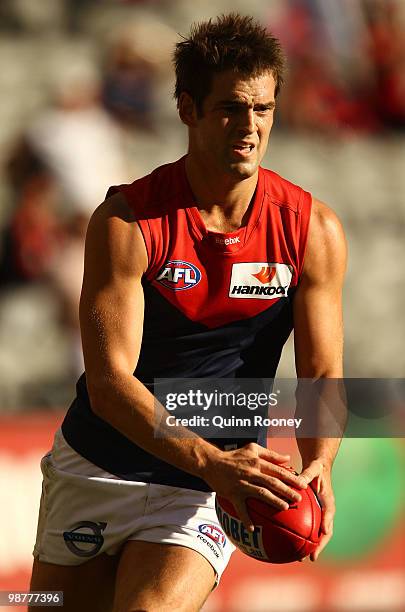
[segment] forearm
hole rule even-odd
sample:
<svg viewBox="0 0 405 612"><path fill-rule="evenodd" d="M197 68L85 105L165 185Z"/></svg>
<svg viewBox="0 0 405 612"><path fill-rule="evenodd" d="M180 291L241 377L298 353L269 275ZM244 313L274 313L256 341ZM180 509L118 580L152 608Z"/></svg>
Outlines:
<svg viewBox="0 0 405 612"><path fill-rule="evenodd" d="M297 406L296 412L303 420L305 432L302 437L297 438L297 443L300 453L304 470L313 460L320 460L325 468L331 469L342 439L346 424L347 416L346 399L343 378L320 378L318 379L300 379L296 392Z"/></svg>
<svg viewBox="0 0 405 612"><path fill-rule="evenodd" d="M302 468L305 469L313 460L320 460L326 469L331 469L339 448L341 442L341 438L298 438L297 441L298 448L302 459Z"/></svg>
<svg viewBox="0 0 405 612"><path fill-rule="evenodd" d="M204 478L207 469L221 453L219 449L185 427L174 425L168 426L166 420L169 414L153 395L138 379L131 375L115 373L104 382L99 380L93 385L88 383L91 406L95 413L110 424L133 442L148 452L173 465L196 476Z"/></svg>

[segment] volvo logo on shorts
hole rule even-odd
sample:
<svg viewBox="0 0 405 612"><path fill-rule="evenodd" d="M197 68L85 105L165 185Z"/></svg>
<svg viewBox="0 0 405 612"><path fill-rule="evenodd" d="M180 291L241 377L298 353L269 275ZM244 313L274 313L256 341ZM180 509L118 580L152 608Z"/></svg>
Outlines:
<svg viewBox="0 0 405 612"><path fill-rule="evenodd" d="M90 557L96 555L100 550L104 542L104 538L101 533L108 523L102 522L97 523L89 521L83 521L78 524L72 530L63 532L63 537L66 545L72 553L78 556L85 557Z"/></svg>
<svg viewBox="0 0 405 612"><path fill-rule="evenodd" d="M226 543L226 538L224 534L221 529L217 526L212 524L201 524L198 528L201 533L208 537L220 546L224 547Z"/></svg>
<svg viewBox="0 0 405 612"><path fill-rule="evenodd" d="M201 272L194 264L181 260L168 260L155 279L165 287L175 291L190 289L196 286L201 281Z"/></svg>

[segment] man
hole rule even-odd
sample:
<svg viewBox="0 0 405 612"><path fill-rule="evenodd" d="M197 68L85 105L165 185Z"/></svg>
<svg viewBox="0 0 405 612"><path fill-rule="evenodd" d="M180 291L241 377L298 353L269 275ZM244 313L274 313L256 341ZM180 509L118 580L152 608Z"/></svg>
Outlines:
<svg viewBox="0 0 405 612"><path fill-rule="evenodd" d="M177 426L171 437L155 437L155 404L152 392L154 378L274 377L283 344L294 326L297 375L310 379L342 377L341 291L345 265L345 244L342 229L334 213L300 188L259 166L267 147L278 90L282 82L283 57L278 42L250 18L232 15L198 25L175 49L176 95L180 118L189 130L189 149L186 156L129 185L114 188L90 220L86 242L85 267L80 312L86 374L77 383L77 397L67 415L50 454L43 459L44 484L31 588L64 590L66 610L154 611L200 609L228 562L232 545L211 544L198 527L217 523L212 490L232 501L247 528L253 528L244 503L247 496L257 497L280 509L300 498L298 491L316 479L323 508L322 542L312 557L313 561L331 537L334 507L330 473L339 442L335 439L300 439L303 470L299 477L285 468L290 458L251 442L218 440L216 445Z"/></svg>

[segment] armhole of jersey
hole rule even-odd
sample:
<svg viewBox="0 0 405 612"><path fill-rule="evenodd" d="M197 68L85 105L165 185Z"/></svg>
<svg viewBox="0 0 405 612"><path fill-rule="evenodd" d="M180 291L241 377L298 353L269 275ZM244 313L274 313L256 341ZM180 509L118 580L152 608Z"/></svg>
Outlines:
<svg viewBox="0 0 405 612"><path fill-rule="evenodd" d="M141 232L145 245L148 261L148 266L144 273L144 277L148 278L152 267L152 253L156 252L153 247L153 237L149 223L147 219L144 220L136 219L137 224ZM130 199L130 193L131 185L119 185L117 186L113 186L109 188L106 195L106 199L111 196L117 193L121 193L124 197L129 207L133 210Z"/></svg>
<svg viewBox="0 0 405 612"><path fill-rule="evenodd" d="M298 252L298 272L297 285L301 276L304 264L307 243L312 206L312 197L311 193L302 190L298 208L299 218Z"/></svg>
<svg viewBox="0 0 405 612"><path fill-rule="evenodd" d="M152 243L153 241L153 237L150 228L148 220L142 220L144 221L137 220L137 223L141 232L144 241L147 254L148 262L147 268L144 273L144 275L147 279L151 269L151 259L153 251Z"/></svg>

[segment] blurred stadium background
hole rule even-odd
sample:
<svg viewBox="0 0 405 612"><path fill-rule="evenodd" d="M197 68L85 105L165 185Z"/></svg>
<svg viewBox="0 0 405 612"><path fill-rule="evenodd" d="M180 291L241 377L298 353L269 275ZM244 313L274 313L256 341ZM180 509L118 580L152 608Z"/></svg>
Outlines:
<svg viewBox="0 0 405 612"><path fill-rule="evenodd" d="M176 159L185 152L186 134L176 115L170 54L179 33L187 33L191 22L232 10L253 15L280 37L288 56L289 74L281 97L269 151L264 163L330 204L342 219L348 236L350 260L345 295L346 373L348 377L404 377L405 367L404 334L405 252L405 1L395 0L245 0L1 0L0 9L0 405L0 590L27 588L40 491L39 457L49 448L53 432L73 396L75 380L82 367L76 308L81 285L83 242L87 220L110 184L132 181L158 165ZM221 585L205 607L208 612L295 612L337 610L385 612L405 609L405 551L403 501L404 444L402 439L357 439L344 441L334 472L338 509L335 537L316 567L309 563L269 567L236 554ZM293 376L293 352L289 342L278 375ZM281 449L288 441L277 441Z"/></svg>

